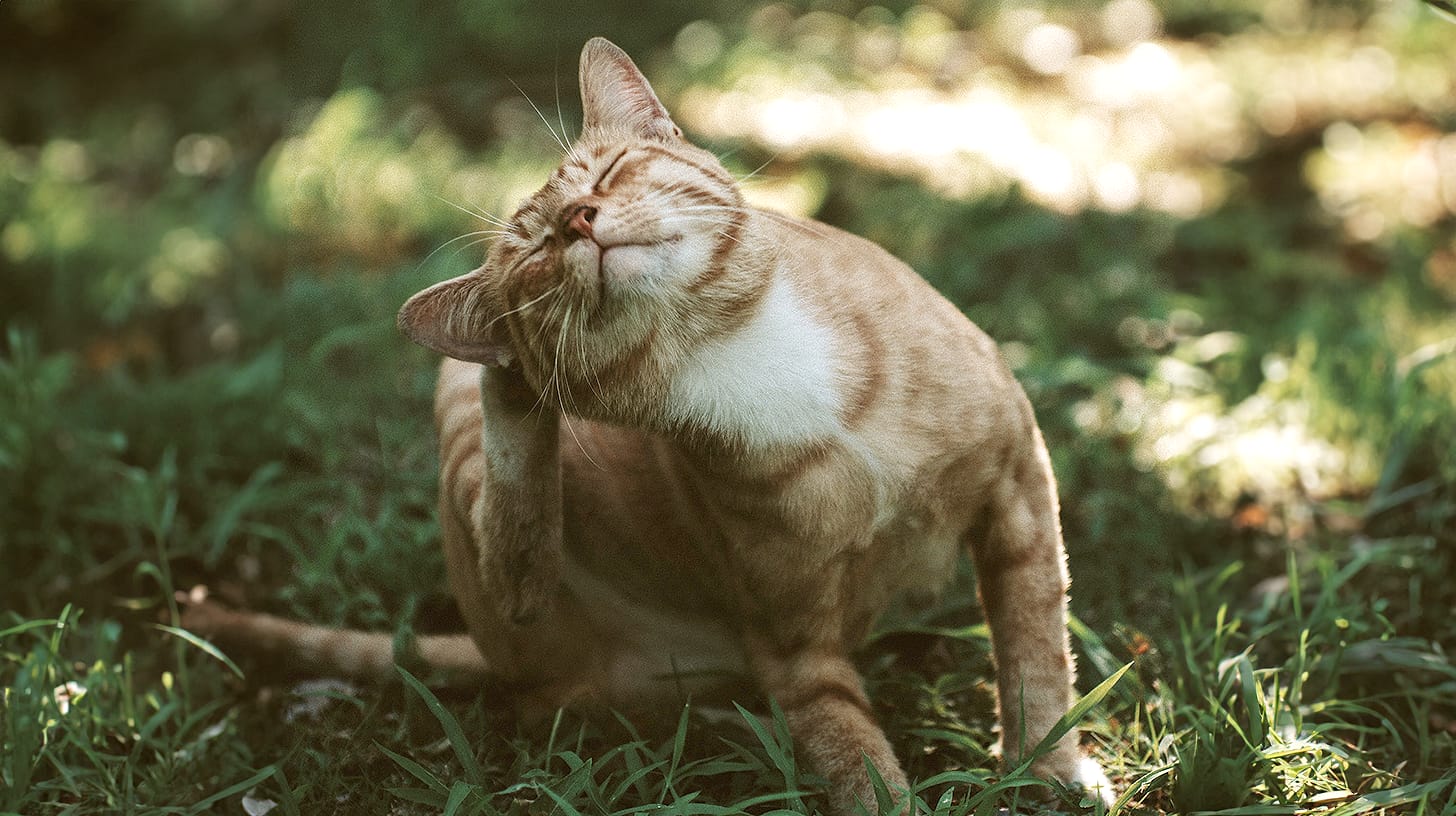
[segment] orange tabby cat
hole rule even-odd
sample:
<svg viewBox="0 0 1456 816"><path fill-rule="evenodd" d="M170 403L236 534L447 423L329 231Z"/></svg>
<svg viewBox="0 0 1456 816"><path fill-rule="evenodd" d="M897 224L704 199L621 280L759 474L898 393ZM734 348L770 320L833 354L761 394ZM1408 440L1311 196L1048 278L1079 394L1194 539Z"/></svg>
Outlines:
<svg viewBox="0 0 1456 816"><path fill-rule="evenodd" d="M749 676L781 705L800 751L828 781L835 813L875 803L866 757L894 789L908 783L874 714L850 655L894 597L940 589L962 550L972 554L993 639L1005 752L1009 758L1036 744L1068 709L1074 676L1066 629L1066 576L1053 477L1032 409L990 340L907 267L873 244L827 226L751 209L715 156L688 143L626 53L597 38L583 49L580 72L585 128L559 169L518 211L480 269L417 294L400 310L399 325L412 339L445 355L435 405L441 445L440 518L450 583L479 654L459 640L423 638L426 660L480 668L527 690L532 703L551 706L590 702L630 707L721 689L727 678ZM384 673L393 662L388 636L338 632L205 606L191 609L188 623L354 671ZM1111 790L1096 764L1080 755L1075 731L1035 763L1038 774Z"/></svg>

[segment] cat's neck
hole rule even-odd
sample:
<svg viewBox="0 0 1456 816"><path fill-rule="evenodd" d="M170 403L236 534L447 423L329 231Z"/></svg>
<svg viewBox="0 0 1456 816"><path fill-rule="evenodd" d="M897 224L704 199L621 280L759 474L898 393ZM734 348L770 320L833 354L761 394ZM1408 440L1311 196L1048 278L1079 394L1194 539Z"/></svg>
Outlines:
<svg viewBox="0 0 1456 816"><path fill-rule="evenodd" d="M558 397L565 413L658 433L699 457L729 451L736 457L762 456L768 461L835 442L844 434L845 381L842 341L796 273L806 245L824 240L812 231L819 225L750 209L718 275L709 275L692 312L673 320L639 318L628 312L603 323L599 330L613 339L595 351L574 349L568 338L556 372L566 384L565 397L555 394L550 372L541 372L538 387L549 401Z"/></svg>
<svg viewBox="0 0 1456 816"><path fill-rule="evenodd" d="M669 370L663 407L670 425L686 428L692 436L699 436L751 450L813 445L839 434L840 389L836 379L836 344L832 330L816 316L804 297L796 289L784 257L777 253L756 261L766 264L764 289L742 321L732 329L692 345Z"/></svg>

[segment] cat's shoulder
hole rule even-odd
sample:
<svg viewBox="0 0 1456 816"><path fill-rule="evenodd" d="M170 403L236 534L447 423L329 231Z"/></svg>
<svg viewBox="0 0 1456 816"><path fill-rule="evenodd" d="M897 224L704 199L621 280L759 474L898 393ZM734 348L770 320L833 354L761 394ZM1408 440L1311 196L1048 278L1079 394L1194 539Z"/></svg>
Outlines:
<svg viewBox="0 0 1456 816"><path fill-rule="evenodd" d="M867 239L842 229L808 217L782 213L776 211L756 208L750 211L762 230L772 234L779 240L816 244L825 248L853 252L873 251L891 257L882 247Z"/></svg>

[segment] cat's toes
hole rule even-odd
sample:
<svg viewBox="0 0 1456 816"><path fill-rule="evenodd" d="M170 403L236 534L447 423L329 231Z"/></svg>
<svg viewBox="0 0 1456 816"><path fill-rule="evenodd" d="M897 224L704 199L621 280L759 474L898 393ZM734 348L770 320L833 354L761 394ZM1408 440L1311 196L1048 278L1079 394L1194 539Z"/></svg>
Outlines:
<svg viewBox="0 0 1456 816"><path fill-rule="evenodd" d="M1097 761L1086 755L1073 743L1064 743L1052 752L1040 758L1031 768L1031 773L1043 779L1055 780L1071 787L1080 788L1107 807L1111 807L1117 797L1117 792Z"/></svg>
<svg viewBox="0 0 1456 816"><path fill-rule="evenodd" d="M1069 782L1083 787L1086 791L1095 796L1109 807L1115 802L1116 796L1115 790L1097 761L1090 757L1083 756L1077 763L1072 777Z"/></svg>

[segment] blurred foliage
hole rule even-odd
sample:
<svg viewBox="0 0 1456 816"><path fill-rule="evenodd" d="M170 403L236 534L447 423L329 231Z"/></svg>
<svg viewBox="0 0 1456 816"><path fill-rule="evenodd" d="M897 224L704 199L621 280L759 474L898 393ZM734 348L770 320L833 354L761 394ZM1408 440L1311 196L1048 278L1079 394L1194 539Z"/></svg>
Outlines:
<svg viewBox="0 0 1456 816"><path fill-rule="evenodd" d="M148 624L174 621L173 592L203 581L230 603L401 633L458 627L435 540L431 357L395 334L392 313L412 291L475 265L493 224L544 179L578 120L574 54L588 36L604 34L635 55L681 123L741 175L750 199L864 234L905 259L997 339L1038 409L1060 482L1087 679L1136 665L1091 731L1119 779L1153 810L1314 801L1348 808L1452 801L1456 523L1456 29L1414 0L1037 3L650 0L628 6L519 2L303 3L209 0L4 0L0 12L0 547L0 685L0 810L61 803L100 813L140 800L210 805L258 788L291 814L307 803L371 800L461 768L434 744L444 721L398 692L335 695L347 706L308 726L285 718L283 696L244 696L213 656ZM685 717L672 744L599 729L579 731L573 745L509 726L489 690L447 705L478 734L492 779L447 792L478 811L528 812L548 802L674 801L671 781L650 789L641 768L687 756L679 778L727 803L784 780L782 745ZM888 623L863 659L883 719L930 802L1001 804L986 748L994 738L986 643L965 574L942 606ZM424 777L375 750L374 741L421 764Z"/></svg>

